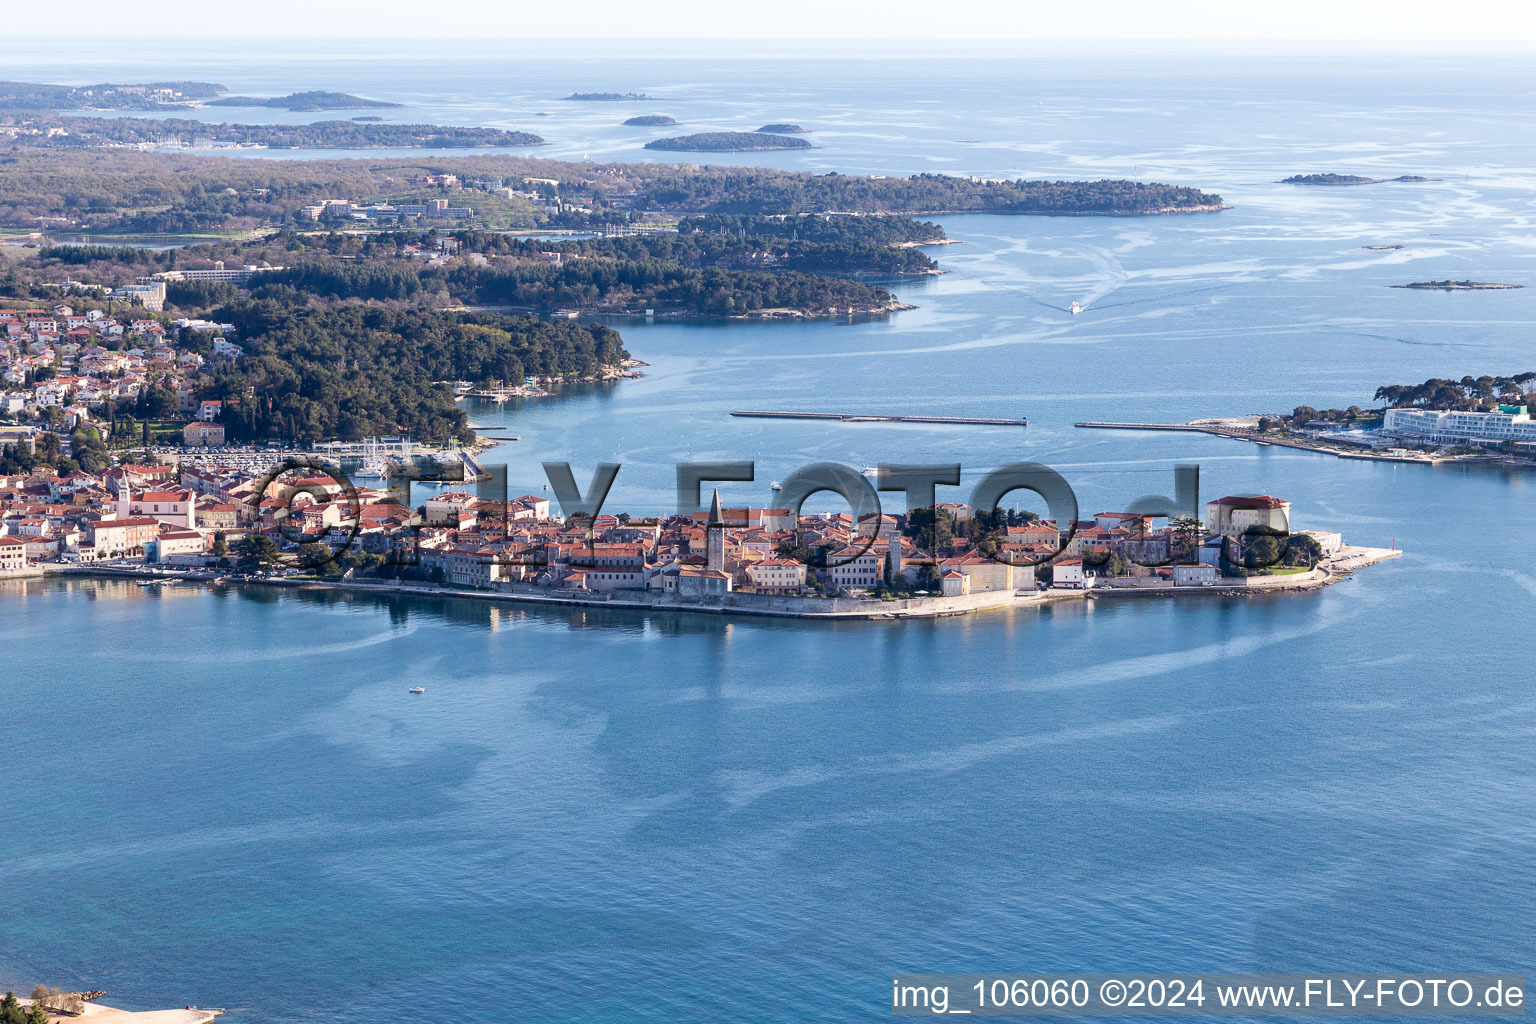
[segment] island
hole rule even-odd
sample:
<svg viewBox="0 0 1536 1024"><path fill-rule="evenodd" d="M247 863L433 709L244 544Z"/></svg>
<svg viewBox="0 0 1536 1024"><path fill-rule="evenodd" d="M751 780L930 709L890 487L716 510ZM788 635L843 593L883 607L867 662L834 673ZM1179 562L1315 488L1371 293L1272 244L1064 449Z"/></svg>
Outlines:
<svg viewBox="0 0 1536 1024"><path fill-rule="evenodd" d="M807 133L808 129L793 123L780 123L776 122L765 125L756 130L760 133L773 134L790 134Z"/></svg>
<svg viewBox="0 0 1536 1024"><path fill-rule="evenodd" d="M562 98L567 101L594 102L622 102L654 100L655 98L643 93L628 92L624 93L612 92L575 92Z"/></svg>
<svg viewBox="0 0 1536 1024"><path fill-rule="evenodd" d="M265 98L245 96L228 96L208 101L208 105L217 106L262 107L301 112L362 108L398 108L402 104L363 98L341 92L321 91L295 92L286 96Z"/></svg>
<svg viewBox="0 0 1536 1024"><path fill-rule="evenodd" d="M674 118L664 115L642 115L627 119L622 123L626 126L668 126L680 124Z"/></svg>
<svg viewBox="0 0 1536 1024"><path fill-rule="evenodd" d="M349 119L355 122L362 122L367 123L384 121L383 117L376 115L358 115Z"/></svg>
<svg viewBox="0 0 1536 1024"><path fill-rule="evenodd" d="M1392 178L1373 178L1355 175L1345 175L1332 172L1296 175L1283 179L1278 183L1323 186L1340 186L1373 184L1393 182L1422 182L1440 180L1416 175L1403 175Z"/></svg>
<svg viewBox="0 0 1536 1024"><path fill-rule="evenodd" d="M1457 291L1466 290L1507 290L1522 289L1523 285L1503 283L1481 282L1466 280L1457 281L1443 280L1439 281L1414 282L1409 284L1393 285L1389 287L1401 289Z"/></svg>
<svg viewBox="0 0 1536 1024"><path fill-rule="evenodd" d="M733 152L804 149L813 148L811 143L805 140L784 136L751 132L709 132L654 140L645 144L645 149L673 151L714 152Z"/></svg>

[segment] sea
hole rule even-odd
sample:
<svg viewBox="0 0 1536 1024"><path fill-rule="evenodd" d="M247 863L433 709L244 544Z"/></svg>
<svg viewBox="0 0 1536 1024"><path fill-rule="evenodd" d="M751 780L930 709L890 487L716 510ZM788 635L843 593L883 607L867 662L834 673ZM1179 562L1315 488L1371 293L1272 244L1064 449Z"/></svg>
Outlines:
<svg viewBox="0 0 1536 1024"><path fill-rule="evenodd" d="M119 1007L225 1006L239 1022L860 1020L887 1015L892 971L1525 970L1536 953L1536 706L1530 624L1536 608L1536 478L1514 470L1356 461L1199 435L1082 429L1078 421L1168 421L1371 404L1378 385L1536 370L1536 64L1503 58L1051 54L981 58L565 55L262 51L168 50L147 66L133 51L11 53L7 78L43 81L214 80L243 95L329 88L406 104L387 119L522 128L549 140L536 156L601 160L679 159L640 148L659 134L801 123L813 150L699 156L696 161L860 174L1165 180L1221 193L1229 211L1154 218L943 216L942 276L889 283L914 309L881 320L772 323L614 320L644 377L471 412L471 422L514 436L485 457L507 465L513 493L545 493L541 461L569 461L582 484L598 461L622 464L605 511L670 512L678 461L753 460L755 481L720 485L726 505L770 505L770 483L809 463L961 462L964 476L939 499L961 501L984 472L1013 461L1044 462L1068 479L1084 516L1172 490L1175 465L1199 464L1201 497L1273 493L1293 502L1292 523L1404 554L1317 593L1265 598L1077 602L926 622L823 622L490 605L482 602L61 579L0 584L0 986L106 989ZM1028 428L752 420L728 415L739 408L1028 417ZM1330 189L1279 184L1288 174L1331 172L1434 180ZM1527 284L1521 291L1442 293L1389 287L1445 277ZM343 116L216 108L216 119L290 121ZM570 91L645 92L640 103L570 103ZM681 129L622 128L637 113L671 114Z"/></svg>

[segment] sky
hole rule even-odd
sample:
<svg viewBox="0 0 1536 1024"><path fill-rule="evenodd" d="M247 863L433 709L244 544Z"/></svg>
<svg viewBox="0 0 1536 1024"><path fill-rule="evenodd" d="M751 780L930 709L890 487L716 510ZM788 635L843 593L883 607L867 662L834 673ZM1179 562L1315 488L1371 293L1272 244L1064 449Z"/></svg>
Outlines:
<svg viewBox="0 0 1536 1024"><path fill-rule="evenodd" d="M1299 0L1265 3L1249 0L977 0L938 6L930 0L778 0L769 3L735 3L725 0L585 0L575 5L519 0L459 0L440 8L402 0L262 0L257 4L210 3L205 0L159 0L128 15L123 0L74 0L63 8L14 0L4 5L7 36L57 40L61 47L81 38L288 39L315 45L375 39L465 41L476 47L505 43L512 53L534 48L551 57L546 40L576 51L575 39L608 41L605 50L651 40L667 53L685 50L687 41L722 40L735 47L800 48L809 52L858 41L882 48L921 49L942 44L948 52L974 44L981 50L1068 42L1087 47L1108 41L1248 50L1530 50L1536 42L1536 3L1523 0Z"/></svg>

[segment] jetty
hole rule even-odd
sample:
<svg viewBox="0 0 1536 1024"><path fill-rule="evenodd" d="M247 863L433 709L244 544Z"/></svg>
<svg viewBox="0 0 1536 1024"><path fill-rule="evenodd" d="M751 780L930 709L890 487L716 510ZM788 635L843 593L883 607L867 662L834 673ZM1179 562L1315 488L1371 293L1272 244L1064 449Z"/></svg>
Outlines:
<svg viewBox="0 0 1536 1024"><path fill-rule="evenodd" d="M1128 422L1090 422L1077 422L1073 425L1078 428L1137 430L1198 432L1215 434L1223 436L1240 432L1235 430L1221 430L1213 427L1191 424L1179 424Z"/></svg>
<svg viewBox="0 0 1536 1024"><path fill-rule="evenodd" d="M852 423L867 422L944 424L963 425L1028 426L1027 418L964 417L956 416L898 415L785 411L736 410L730 414L736 417L822 420Z"/></svg>

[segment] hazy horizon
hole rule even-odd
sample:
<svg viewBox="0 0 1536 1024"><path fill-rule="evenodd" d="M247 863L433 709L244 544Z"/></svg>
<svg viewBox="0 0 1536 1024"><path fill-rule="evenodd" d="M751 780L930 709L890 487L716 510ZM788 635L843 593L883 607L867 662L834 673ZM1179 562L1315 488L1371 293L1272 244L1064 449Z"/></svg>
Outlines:
<svg viewBox="0 0 1536 1024"><path fill-rule="evenodd" d="M952 17L935 18L932 8L915 0L830 4L790 0L775 5L769 18L752 8L729 8L699 0L670 0L641 7L612 0L591 0L575 20L569 11L547 5L496 6L485 0L466 0L443 17L424 17L421 8L394 0L336 0L323 6L298 0L268 0L254 16L249 9L169 0L154 7L152 17L122 23L120 4L107 0L79 0L65 24L51 8L21 4L7 16L12 38L77 46L83 41L161 40L260 43L285 40L337 48L377 41L435 44L464 40L472 47L528 45L548 57L550 46L615 47L626 52L717 44L812 53L850 47L925 51L958 45L967 51L1070 44L1086 49L1130 47L1139 50L1205 48L1378 52L1421 48L1424 52L1528 50L1536 43L1536 8L1490 0L1466 0L1449 19L1443 5L1426 0L1399 0L1341 5L1322 0L1294 0L1283 9L1235 6L1215 0L1188 0L1178 5L1151 6L1128 0L1103 0L1088 10L1074 5L1017 3L1013 0L981 0Z"/></svg>

